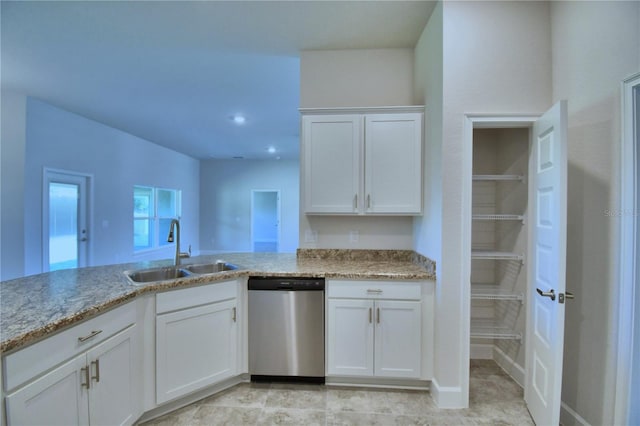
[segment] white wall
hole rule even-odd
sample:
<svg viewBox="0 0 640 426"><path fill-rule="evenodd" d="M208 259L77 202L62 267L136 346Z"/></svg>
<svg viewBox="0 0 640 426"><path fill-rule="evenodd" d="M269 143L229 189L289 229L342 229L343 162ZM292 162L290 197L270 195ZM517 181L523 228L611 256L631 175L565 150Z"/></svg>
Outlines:
<svg viewBox="0 0 640 426"><path fill-rule="evenodd" d="M305 51L301 52L300 99L300 108L325 107L338 107L401 106L413 104L413 49L364 49L362 50L335 50ZM303 212L303 206L300 204L300 233L299 248L411 249L413 245L412 217L351 217L329 216L306 216ZM317 232L317 242L305 242L305 235L308 230ZM350 231L359 231L359 241L351 244L349 237Z"/></svg>
<svg viewBox="0 0 640 426"><path fill-rule="evenodd" d="M200 247L203 252L220 251L232 251L245 252L252 251L251 242L251 190L279 190L281 198L281 237L279 252L295 252L298 246L299 178L299 163L295 160L209 160L201 162L200 181Z"/></svg>
<svg viewBox="0 0 640 426"><path fill-rule="evenodd" d="M616 297L617 276L616 245L618 219L605 216L605 210L617 208L620 192L618 173L621 131L620 98L620 84L623 79L640 70L640 2L564 2L551 2L551 22L553 57L553 100L568 99L569 117L568 236L567 290L576 294L576 299L566 306L565 351L562 397L564 403L591 424L613 424L614 392ZM573 424L565 411L562 421L566 424Z"/></svg>
<svg viewBox="0 0 640 426"><path fill-rule="evenodd" d="M303 108L411 105L413 96L412 90L413 70L413 49L359 49L302 51L300 57L300 107Z"/></svg>
<svg viewBox="0 0 640 426"><path fill-rule="evenodd" d="M551 102L551 66L549 4L541 2L446 2L437 6L442 8L442 57L443 103L441 155L437 158L443 165L440 189L433 187L440 184L439 175L433 173L430 198L437 204L441 201L441 213L433 215L436 222L441 219L441 254L438 263L438 284L436 302L435 369L435 388L442 406L465 406L467 402L468 364L467 340L463 331L468 328L468 305L464 304L463 289L470 278L462 276L460 261L464 256L462 244L462 208L463 126L465 113L538 113L547 109ZM431 225L416 220L416 250L439 255L438 249L428 242L430 236L425 234ZM437 85L437 68L426 74L425 87ZM438 61L437 47L424 42L427 57ZM437 140L431 140L429 149L437 155L439 147ZM434 27L438 26L437 8L432 17Z"/></svg>
<svg viewBox="0 0 640 426"><path fill-rule="evenodd" d="M16 175L23 173L25 185L24 208L20 212L24 217L25 275L41 272L42 260L42 179L44 167L60 169L93 175L93 208L89 236L92 249L91 265L96 265L172 257L174 246L170 245L162 249L141 255L133 255L133 185L155 186L182 190L182 230L181 242L185 250L190 243L197 251L198 243L198 228L199 162L192 158L38 100L28 97L26 123L27 139L24 170L16 169Z"/></svg>
<svg viewBox="0 0 640 426"><path fill-rule="evenodd" d="M442 166L441 157L442 153L443 107L443 6L440 1L436 6L415 48L414 95L415 104L425 104L424 137L424 179L423 216L414 218L414 250L432 259L438 265L442 258L441 254L442 234L441 230L442 218Z"/></svg>
<svg viewBox="0 0 640 426"><path fill-rule="evenodd" d="M23 173L26 141L26 97L22 94L11 92L1 91L1 117L0 152L0 184L1 188L0 205L0 280L6 280L22 276L24 272L25 259L24 242L24 171Z"/></svg>

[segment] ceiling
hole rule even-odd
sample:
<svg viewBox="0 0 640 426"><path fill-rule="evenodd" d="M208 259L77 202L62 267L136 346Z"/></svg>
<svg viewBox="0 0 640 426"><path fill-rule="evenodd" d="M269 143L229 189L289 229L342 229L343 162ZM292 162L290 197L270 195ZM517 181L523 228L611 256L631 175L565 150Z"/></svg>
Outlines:
<svg viewBox="0 0 640 426"><path fill-rule="evenodd" d="M1 1L1 74L3 90L15 90L73 112L199 159L244 157L250 159L299 158L299 51L304 50L414 47L436 3L429 1L398 1L42 1ZM243 125L235 124L230 118L240 113L247 119ZM271 145L276 153L266 152Z"/></svg>

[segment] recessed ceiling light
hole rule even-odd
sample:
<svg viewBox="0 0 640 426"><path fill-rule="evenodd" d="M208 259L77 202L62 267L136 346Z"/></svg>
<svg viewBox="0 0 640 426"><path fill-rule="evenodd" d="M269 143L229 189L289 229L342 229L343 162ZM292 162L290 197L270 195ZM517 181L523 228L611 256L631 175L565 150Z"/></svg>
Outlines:
<svg viewBox="0 0 640 426"><path fill-rule="evenodd" d="M269 148L268 146L267 152L271 154L275 153L276 152L276 148L272 146L270 146Z"/></svg>
<svg viewBox="0 0 640 426"><path fill-rule="evenodd" d="M231 120L235 123L239 125L241 125L245 123L246 122L246 118L243 116L239 114L238 114L231 116Z"/></svg>

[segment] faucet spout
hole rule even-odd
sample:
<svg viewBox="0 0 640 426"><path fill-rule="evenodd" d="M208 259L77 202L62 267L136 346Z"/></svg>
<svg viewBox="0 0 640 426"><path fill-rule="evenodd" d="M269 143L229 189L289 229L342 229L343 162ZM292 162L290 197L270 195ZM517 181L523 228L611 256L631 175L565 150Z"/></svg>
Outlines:
<svg viewBox="0 0 640 426"><path fill-rule="evenodd" d="M180 265L181 254L180 251L180 224L178 219L172 219L169 232L167 239L167 242L176 242L175 248L176 246L175 258L174 263L176 267ZM175 230L175 234L174 233ZM175 235L175 239L174 236Z"/></svg>

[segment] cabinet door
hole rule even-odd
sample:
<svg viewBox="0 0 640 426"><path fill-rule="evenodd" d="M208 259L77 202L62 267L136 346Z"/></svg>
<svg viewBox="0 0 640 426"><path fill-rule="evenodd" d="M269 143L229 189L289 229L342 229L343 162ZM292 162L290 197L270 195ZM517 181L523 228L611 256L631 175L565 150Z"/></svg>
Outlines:
<svg viewBox="0 0 640 426"><path fill-rule="evenodd" d="M405 114L385 114L367 115L365 119L365 180L364 207L366 213L393 214L420 214L422 210L422 113L407 113Z"/></svg>
<svg viewBox="0 0 640 426"><path fill-rule="evenodd" d="M328 115L326 116L304 116L302 121L303 133L303 164L305 213L323 213L356 214L359 210L358 205L361 201L359 195L360 183L361 117L357 115Z"/></svg>
<svg viewBox="0 0 640 426"><path fill-rule="evenodd" d="M88 395L85 369L86 355L81 354L38 379L6 397L7 425L80 425L89 423L88 410Z"/></svg>
<svg viewBox="0 0 640 426"><path fill-rule="evenodd" d="M372 376L374 363L373 352L374 329L373 322L373 302L368 300L328 299L327 361L327 375Z"/></svg>
<svg viewBox="0 0 640 426"><path fill-rule="evenodd" d="M236 299L164 314L157 316L156 325L156 389L157 403L162 403L218 382L234 375L236 371L237 338L236 315Z"/></svg>
<svg viewBox="0 0 640 426"><path fill-rule="evenodd" d="M132 424L140 414L140 390L136 383L140 383L136 378L140 370L135 364L136 357L135 324L95 347L87 353L87 360L91 374L91 386L89 394L89 412L91 425L123 425Z"/></svg>
<svg viewBox="0 0 640 426"><path fill-rule="evenodd" d="M375 301L375 376L409 378L420 378L421 366L421 303L417 301Z"/></svg>

